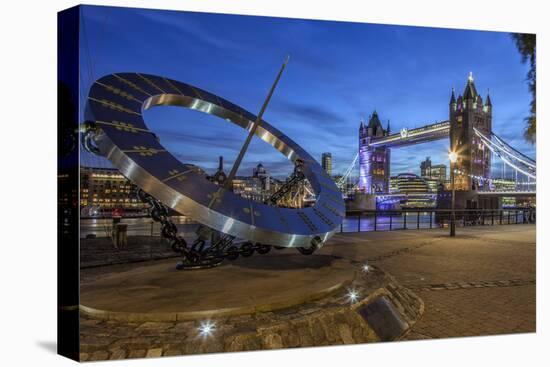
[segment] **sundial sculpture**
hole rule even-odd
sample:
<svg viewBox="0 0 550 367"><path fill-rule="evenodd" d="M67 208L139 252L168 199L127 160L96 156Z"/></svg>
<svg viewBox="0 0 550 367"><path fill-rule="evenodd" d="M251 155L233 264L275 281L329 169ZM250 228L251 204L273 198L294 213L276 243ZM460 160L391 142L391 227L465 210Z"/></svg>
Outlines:
<svg viewBox="0 0 550 367"><path fill-rule="evenodd" d="M159 76L137 73L116 73L97 79L90 89L86 106L86 122L83 127L82 141L87 150L106 157L122 174L139 188L138 197L149 202L153 219L162 223L162 235L171 241L172 248L183 256L179 268L198 268L216 265L226 258L235 259L239 256L251 256L254 252L267 253L273 247L279 248L296 247L302 254L309 254L321 247L340 225L345 214L345 207L341 193L334 182L310 155L290 138L261 118L288 60L283 65L258 116L218 96L191 85ZM194 165L181 162L165 149L143 120L142 111L156 106L179 106L207 113L237 125L248 131L249 135L224 185L212 182ZM283 187L264 203L241 197L231 191L231 182L253 135L259 137L287 157L295 166L293 174ZM298 183L306 179L311 183L316 199L313 206L302 208L288 208L277 206L278 201ZM169 220L167 207L200 223L197 240L190 245L179 235L176 226Z"/></svg>

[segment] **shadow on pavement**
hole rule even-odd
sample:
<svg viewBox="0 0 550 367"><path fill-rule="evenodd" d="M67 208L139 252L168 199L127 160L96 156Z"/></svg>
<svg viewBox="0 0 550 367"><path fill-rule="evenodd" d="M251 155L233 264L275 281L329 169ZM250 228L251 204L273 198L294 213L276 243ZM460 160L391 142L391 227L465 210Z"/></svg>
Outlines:
<svg viewBox="0 0 550 367"><path fill-rule="evenodd" d="M241 258L233 263L234 266L246 268L269 270L287 270L310 269L319 269L325 267L329 267L338 258L330 255L302 255L297 252L294 254L276 254L269 256L259 256L246 259ZM286 252L290 250L282 250Z"/></svg>

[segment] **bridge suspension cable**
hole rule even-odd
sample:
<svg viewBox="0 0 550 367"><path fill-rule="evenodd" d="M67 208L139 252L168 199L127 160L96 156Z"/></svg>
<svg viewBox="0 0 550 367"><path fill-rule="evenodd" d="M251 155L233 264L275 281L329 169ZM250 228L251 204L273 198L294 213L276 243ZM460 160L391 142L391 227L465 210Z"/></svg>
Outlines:
<svg viewBox="0 0 550 367"><path fill-rule="evenodd" d="M483 145L489 149L493 153L497 155L505 164L509 166L517 172L519 172L532 179L536 179L536 161L519 152L493 133L488 137L475 128L474 127L474 132L480 139Z"/></svg>
<svg viewBox="0 0 550 367"><path fill-rule="evenodd" d="M499 137L495 134L491 132L491 136L498 142L498 144L502 147L510 154L518 157L517 159L521 161L531 167L535 169L536 169L536 162L522 153L518 151L509 145L505 142Z"/></svg>
<svg viewBox="0 0 550 367"><path fill-rule="evenodd" d="M354 169L357 163L359 157L359 153L357 153L349 167L346 170L344 174L336 183L336 184L341 191L344 188L351 173Z"/></svg>

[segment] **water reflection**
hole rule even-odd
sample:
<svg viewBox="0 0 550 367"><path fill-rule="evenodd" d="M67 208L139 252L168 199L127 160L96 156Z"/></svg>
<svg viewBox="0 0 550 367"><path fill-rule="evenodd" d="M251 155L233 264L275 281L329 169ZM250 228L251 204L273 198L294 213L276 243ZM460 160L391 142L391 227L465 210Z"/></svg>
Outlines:
<svg viewBox="0 0 550 367"><path fill-rule="evenodd" d="M423 212L418 213L401 213L394 215L376 215L376 229L375 226L375 215L363 216L346 217L343 222L341 228L342 232L374 231L375 230L380 231L391 230L420 228L418 229L434 228L437 226L435 222L435 216L433 213Z"/></svg>

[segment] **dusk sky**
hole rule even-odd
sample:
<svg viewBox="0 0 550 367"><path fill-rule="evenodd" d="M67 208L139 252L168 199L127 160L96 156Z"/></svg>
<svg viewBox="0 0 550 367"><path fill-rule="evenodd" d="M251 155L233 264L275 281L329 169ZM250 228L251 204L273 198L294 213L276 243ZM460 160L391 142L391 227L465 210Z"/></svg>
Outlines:
<svg viewBox="0 0 550 367"><path fill-rule="evenodd" d="M376 109L385 128L388 118L393 132L448 119L448 105L452 86L460 94L464 89L469 71L473 71L476 87L484 99L489 87L493 108L493 130L510 144L535 159L535 146L525 142L523 132L531 98L526 80L529 65L524 65L513 41L508 33L324 21L104 7L83 6L81 25L81 98L85 98L92 82L104 75L117 72L137 72L155 74L191 84L221 96L257 115L286 54L290 54L290 61L263 118L294 140L319 161L323 151L333 155L333 173L343 173L358 150L358 129L361 117L365 119ZM144 113L146 123L160 138L162 144L183 162L196 164L213 174L219 154L224 156L227 173L246 136L245 131L223 120L194 111L173 107L156 107ZM429 155L434 164L445 163L449 142L445 140L392 150L391 175L406 172L419 173L419 162ZM273 176L287 176L293 168L286 158L269 145L255 137L238 174L250 175L253 167L261 161ZM97 160L84 155L84 164L99 164Z"/></svg>

